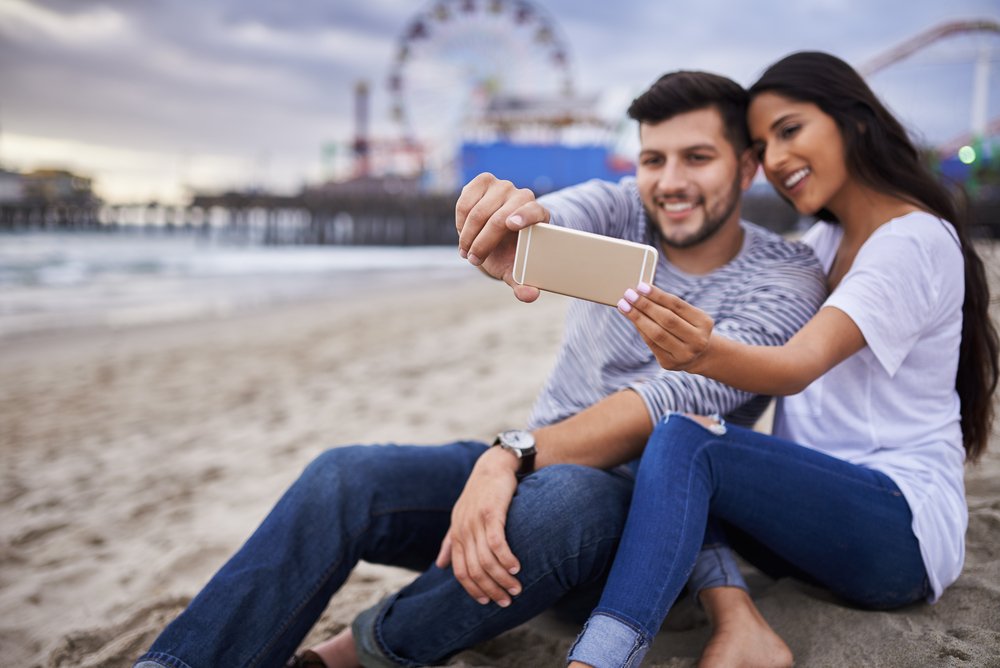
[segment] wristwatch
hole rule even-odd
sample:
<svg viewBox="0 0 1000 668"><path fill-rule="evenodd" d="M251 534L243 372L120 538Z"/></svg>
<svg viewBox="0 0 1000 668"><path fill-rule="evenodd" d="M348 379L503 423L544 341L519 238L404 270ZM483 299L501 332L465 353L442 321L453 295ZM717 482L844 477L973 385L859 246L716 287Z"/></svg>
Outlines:
<svg viewBox="0 0 1000 668"><path fill-rule="evenodd" d="M530 432L525 430L507 430L498 434L492 445L497 446L515 455L520 460L520 465L516 473L519 478L526 476L534 471L536 451L534 435Z"/></svg>

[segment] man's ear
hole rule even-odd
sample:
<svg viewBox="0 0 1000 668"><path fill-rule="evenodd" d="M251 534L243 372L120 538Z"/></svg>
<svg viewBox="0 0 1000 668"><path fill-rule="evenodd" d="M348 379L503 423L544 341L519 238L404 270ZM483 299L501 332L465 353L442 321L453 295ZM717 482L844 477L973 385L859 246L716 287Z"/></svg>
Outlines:
<svg viewBox="0 0 1000 668"><path fill-rule="evenodd" d="M747 147L739 157L739 164L741 188L745 191L750 187L758 170L759 164L756 154L752 147Z"/></svg>

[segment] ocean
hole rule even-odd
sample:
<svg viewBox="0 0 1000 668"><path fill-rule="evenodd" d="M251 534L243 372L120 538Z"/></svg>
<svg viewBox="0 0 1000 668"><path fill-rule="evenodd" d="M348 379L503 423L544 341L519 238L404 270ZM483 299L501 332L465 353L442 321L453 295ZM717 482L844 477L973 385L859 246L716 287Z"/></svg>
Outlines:
<svg viewBox="0 0 1000 668"><path fill-rule="evenodd" d="M74 328L103 327L116 328L189 319L215 317L270 304L307 300L387 287L405 281L457 279L471 270L453 247L243 246L192 235L125 231L119 232L46 233L42 232L0 234L0 340Z"/></svg>

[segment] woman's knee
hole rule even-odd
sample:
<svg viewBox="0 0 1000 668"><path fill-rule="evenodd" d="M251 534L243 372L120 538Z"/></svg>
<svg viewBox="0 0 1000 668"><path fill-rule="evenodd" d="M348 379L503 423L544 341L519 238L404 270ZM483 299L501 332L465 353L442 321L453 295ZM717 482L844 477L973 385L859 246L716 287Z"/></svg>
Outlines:
<svg viewBox="0 0 1000 668"><path fill-rule="evenodd" d="M725 432L724 424L715 417L695 416L674 413L658 424L648 441L643 456L642 462L652 459L665 459L688 462L707 455L713 450L721 448L723 444L721 437Z"/></svg>

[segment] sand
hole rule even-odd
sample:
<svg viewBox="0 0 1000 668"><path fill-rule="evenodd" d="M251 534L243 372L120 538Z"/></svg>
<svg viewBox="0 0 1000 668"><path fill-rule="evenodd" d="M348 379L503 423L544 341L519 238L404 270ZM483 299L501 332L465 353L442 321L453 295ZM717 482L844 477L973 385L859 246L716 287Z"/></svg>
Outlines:
<svg viewBox="0 0 1000 668"><path fill-rule="evenodd" d="M505 287L474 274L458 282L406 280L367 294L282 306L210 320L116 330L102 329L42 335L0 344L0 666L128 666L253 529L284 490L313 457L332 445L394 441L432 443L464 438L487 439L499 429L522 423L551 364L559 339L566 299L547 295L534 305L519 305ZM799 666L1000 666L1000 442L996 438L990 455L966 472L971 514L965 572L939 603L886 613L858 611L794 580L773 581L750 572L753 593L763 613L794 650ZM577 629L547 616L453 658L450 664L470 667L559 666ZM331 604L309 639L321 638L347 625L356 613L414 577L406 571L362 564ZM646 661L647 666L693 666L708 633L703 617L689 605L679 605Z"/></svg>

